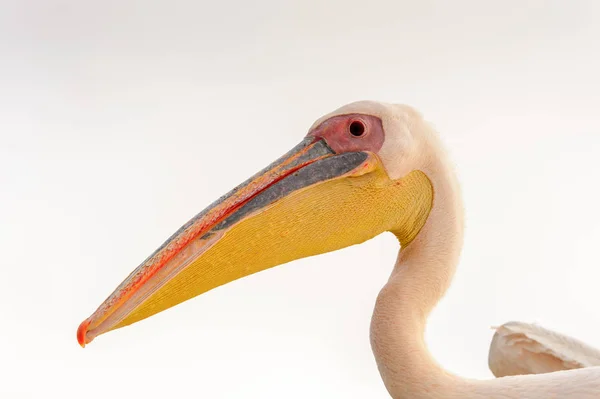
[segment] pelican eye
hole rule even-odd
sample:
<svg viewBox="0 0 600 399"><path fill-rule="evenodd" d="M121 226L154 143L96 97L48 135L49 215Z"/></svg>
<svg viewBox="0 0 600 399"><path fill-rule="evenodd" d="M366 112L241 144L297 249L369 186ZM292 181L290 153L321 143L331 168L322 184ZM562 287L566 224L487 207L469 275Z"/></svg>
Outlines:
<svg viewBox="0 0 600 399"><path fill-rule="evenodd" d="M362 121L356 120L349 125L349 131L352 136L358 137L362 136L365 132L366 128L364 123Z"/></svg>

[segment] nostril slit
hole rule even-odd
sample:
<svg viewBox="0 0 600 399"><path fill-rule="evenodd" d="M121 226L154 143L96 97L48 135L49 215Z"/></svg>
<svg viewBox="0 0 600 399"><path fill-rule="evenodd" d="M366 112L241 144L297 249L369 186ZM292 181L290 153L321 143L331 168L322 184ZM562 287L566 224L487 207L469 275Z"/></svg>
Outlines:
<svg viewBox="0 0 600 399"><path fill-rule="evenodd" d="M365 126L363 122L359 121L354 121L350 124L349 128L349 132L354 136L359 137L363 135L365 131Z"/></svg>

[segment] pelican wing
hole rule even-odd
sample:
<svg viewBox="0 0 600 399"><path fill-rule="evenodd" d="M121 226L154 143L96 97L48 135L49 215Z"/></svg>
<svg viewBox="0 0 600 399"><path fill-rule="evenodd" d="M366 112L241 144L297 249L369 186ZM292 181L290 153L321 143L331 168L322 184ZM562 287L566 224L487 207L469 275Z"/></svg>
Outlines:
<svg viewBox="0 0 600 399"><path fill-rule="evenodd" d="M578 340L544 328L538 325L519 322L509 322L497 328L491 344L488 361L490 369L496 377L500 377L512 375L539 374L557 371L596 366L600 366L600 351Z"/></svg>

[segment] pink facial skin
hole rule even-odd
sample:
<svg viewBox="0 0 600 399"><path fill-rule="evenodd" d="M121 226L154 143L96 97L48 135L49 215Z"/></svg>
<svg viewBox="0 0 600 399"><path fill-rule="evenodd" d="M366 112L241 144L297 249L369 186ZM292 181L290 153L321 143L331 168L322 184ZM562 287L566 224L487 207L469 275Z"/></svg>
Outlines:
<svg viewBox="0 0 600 399"><path fill-rule="evenodd" d="M331 117L320 124L309 132L307 136L313 136L325 139L328 145L338 154L347 152L364 151L368 151L376 153L381 149L385 139L381 120L377 117L371 115L357 114L349 114Z"/></svg>

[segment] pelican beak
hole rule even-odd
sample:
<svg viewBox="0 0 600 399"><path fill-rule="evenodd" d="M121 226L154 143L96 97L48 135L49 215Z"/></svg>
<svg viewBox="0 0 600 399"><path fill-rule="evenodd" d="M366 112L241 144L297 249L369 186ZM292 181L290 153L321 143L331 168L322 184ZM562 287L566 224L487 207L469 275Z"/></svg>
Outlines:
<svg viewBox="0 0 600 399"><path fill-rule="evenodd" d="M93 314L80 325L77 334L78 341L83 347L101 333L133 323L215 287L290 259L290 237L295 223L308 215L300 215L283 223L284 215L269 211L275 204L322 183L354 174L363 173L373 164L373 155L365 152L355 152L336 154L323 139L309 136L284 156L219 199L184 225L127 277ZM276 259L265 255L265 251L273 251L277 246L284 254ZM234 233L243 224L251 219L256 220L245 228L252 228L248 231ZM256 258L265 260L257 263Z"/></svg>
<svg viewBox="0 0 600 399"><path fill-rule="evenodd" d="M84 346L103 333L129 325L212 289L245 276L304 257L325 253L363 242L386 230L403 229L410 232L419 230L428 214L413 205L431 199L430 185L425 175L412 173L399 181L390 180L377 154L366 151L335 153L323 138L309 135L296 147L263 170L219 199L184 225L127 277L90 317L80 324L77 333L78 344ZM405 191L411 194L403 196L398 194ZM426 189L414 188L415 184Z"/></svg>

